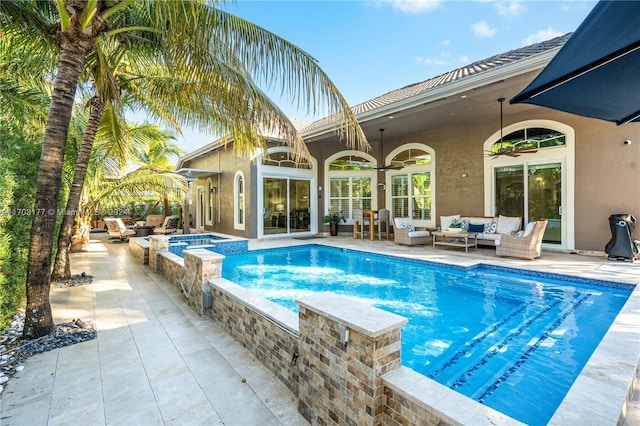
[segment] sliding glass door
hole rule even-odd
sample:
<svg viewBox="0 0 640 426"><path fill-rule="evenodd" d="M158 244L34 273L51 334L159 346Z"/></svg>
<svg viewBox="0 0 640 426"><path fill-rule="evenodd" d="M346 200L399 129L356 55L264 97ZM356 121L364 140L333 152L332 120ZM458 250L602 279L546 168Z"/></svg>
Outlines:
<svg viewBox="0 0 640 426"><path fill-rule="evenodd" d="M496 167L494 174L495 202L496 214L508 216L520 216L524 218L525 223L540 220L549 220L543 239L544 244L563 245L564 224L562 219L563 201L563 166L561 162L551 162L549 163L527 163L500 167Z"/></svg>
<svg viewBox="0 0 640 426"><path fill-rule="evenodd" d="M310 231L310 180L278 177L263 177L263 231L264 235L299 233Z"/></svg>

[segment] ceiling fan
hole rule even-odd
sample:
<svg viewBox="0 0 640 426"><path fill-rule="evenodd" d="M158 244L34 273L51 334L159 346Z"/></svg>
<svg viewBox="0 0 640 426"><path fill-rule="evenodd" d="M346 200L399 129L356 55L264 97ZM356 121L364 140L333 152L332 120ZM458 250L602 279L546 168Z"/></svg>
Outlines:
<svg viewBox="0 0 640 426"><path fill-rule="evenodd" d="M522 154L527 153L533 153L537 152L537 148L531 147L524 147L518 148L517 145L520 145L528 141L522 141L504 146L503 143L503 103L505 100L505 98L499 98L498 101L500 104L500 147L496 150L485 151L487 155L494 159L504 155L511 157L518 157Z"/></svg>
<svg viewBox="0 0 640 426"><path fill-rule="evenodd" d="M383 128L378 130L380 130L379 156L379 157L382 161L383 155L383 134L384 130ZM376 170L378 171L395 170L402 169L402 166L387 165L389 166L385 166L377 167Z"/></svg>

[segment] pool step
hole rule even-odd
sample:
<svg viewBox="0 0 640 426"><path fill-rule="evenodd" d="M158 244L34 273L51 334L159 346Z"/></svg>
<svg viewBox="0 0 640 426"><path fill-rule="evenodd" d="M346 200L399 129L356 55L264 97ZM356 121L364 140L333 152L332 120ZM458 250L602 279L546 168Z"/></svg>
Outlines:
<svg viewBox="0 0 640 426"><path fill-rule="evenodd" d="M575 297L570 300L550 299L546 305L524 304L502 320L490 326L460 347L454 354L429 376L482 403L513 376L518 381L519 370L540 347L550 343L553 333L562 323L589 295L577 298ZM504 332L495 333L499 326ZM493 370L492 376L487 374Z"/></svg>
<svg viewBox="0 0 640 426"><path fill-rule="evenodd" d="M524 303L497 321L487 327L471 339L453 349L452 355L446 358L429 376L464 394L469 395L483 393L485 389L495 383L494 377L486 377L486 371L497 371L497 377L502 376L504 371L512 366L532 344L536 337L545 334L544 324L548 324L562 309L563 302L559 299L552 298L546 300L545 304L533 303Z"/></svg>

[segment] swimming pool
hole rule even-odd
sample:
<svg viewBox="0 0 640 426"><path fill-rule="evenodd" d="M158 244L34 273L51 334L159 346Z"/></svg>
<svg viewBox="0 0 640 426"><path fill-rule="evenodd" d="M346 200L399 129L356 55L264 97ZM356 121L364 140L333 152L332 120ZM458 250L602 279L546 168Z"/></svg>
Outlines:
<svg viewBox="0 0 640 426"><path fill-rule="evenodd" d="M402 357L403 364L461 393L526 423L542 424L547 422L631 292L632 286L601 281L597 282L543 274L522 274L500 267L478 266L472 268L448 267L420 261L404 260L394 257L313 245L300 247L253 251L243 256L229 256L224 260L223 277L296 311L295 299L317 291L329 291L355 298L362 302L408 317L410 322L403 328Z"/></svg>

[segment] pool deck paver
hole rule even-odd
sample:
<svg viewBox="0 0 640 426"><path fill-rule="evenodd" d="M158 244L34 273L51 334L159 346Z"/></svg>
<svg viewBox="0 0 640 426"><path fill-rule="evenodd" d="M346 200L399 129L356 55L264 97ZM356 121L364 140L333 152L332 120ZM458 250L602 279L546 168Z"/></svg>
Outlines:
<svg viewBox="0 0 640 426"><path fill-rule="evenodd" d="M25 369L11 379L0 397L0 425L185 425L189 424L262 425L300 425L307 424L297 411L297 398L243 347L229 336L211 318L198 316L183 301L183 296L161 276L138 264L129 256L126 244L111 243L104 234L92 234L92 241L87 252L72 254L72 273L86 272L94 277L92 285L51 289L51 300L55 323L65 322L78 318L95 322L99 336L94 340L36 355L27 360ZM319 242L325 244L469 266L479 261L513 267L630 283L640 283L640 264L607 263L604 258L561 253L545 252L536 262L497 258L490 248L467 254L445 249L399 246L390 241L357 240L340 236L315 240L272 239L249 241L250 249ZM625 426L640 425L640 389L633 392Z"/></svg>

